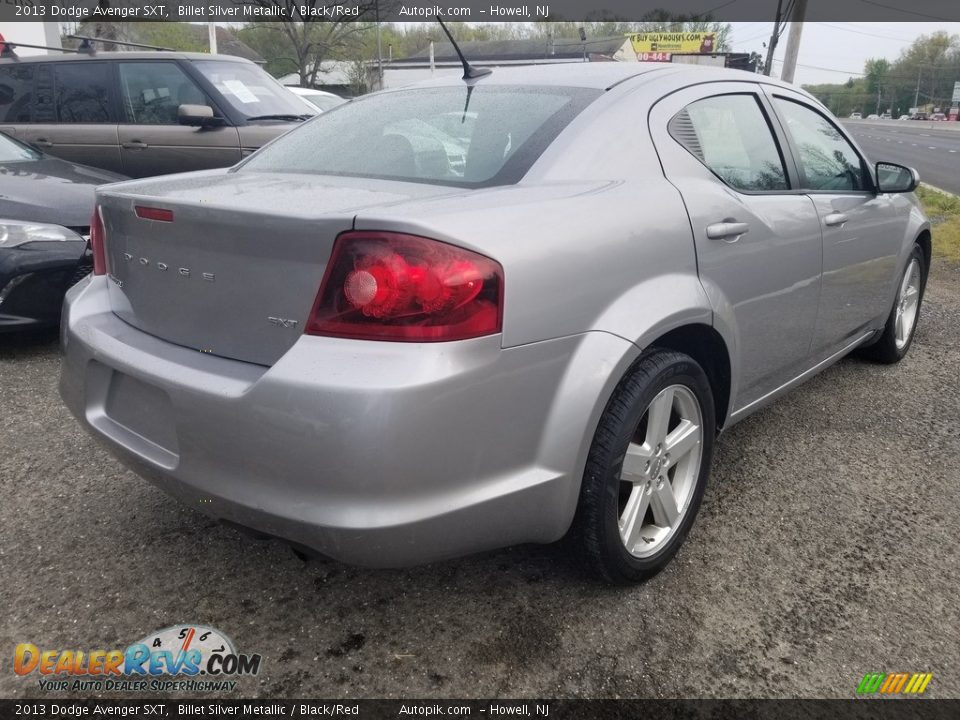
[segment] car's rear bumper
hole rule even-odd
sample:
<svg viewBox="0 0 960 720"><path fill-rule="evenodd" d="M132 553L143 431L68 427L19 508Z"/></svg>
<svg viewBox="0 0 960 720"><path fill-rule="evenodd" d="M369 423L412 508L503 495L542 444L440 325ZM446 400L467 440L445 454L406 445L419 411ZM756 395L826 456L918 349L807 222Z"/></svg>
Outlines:
<svg viewBox="0 0 960 720"><path fill-rule="evenodd" d="M171 344L129 326L109 311L104 277L94 277L68 292L62 325L64 353L60 392L69 409L125 463L165 490L207 514L299 543L339 560L366 565L395 567L524 542L549 542L561 538L572 519L589 442L619 364L628 362L633 345L607 333L590 333L502 350L498 336L462 342L429 344L381 343L304 336L271 368L212 356Z"/></svg>

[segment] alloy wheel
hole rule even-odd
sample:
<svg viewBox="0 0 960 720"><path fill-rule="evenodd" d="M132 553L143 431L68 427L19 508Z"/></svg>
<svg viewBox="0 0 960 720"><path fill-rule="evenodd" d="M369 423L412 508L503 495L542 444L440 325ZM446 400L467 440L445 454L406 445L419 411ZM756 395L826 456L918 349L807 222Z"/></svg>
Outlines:
<svg viewBox="0 0 960 720"><path fill-rule="evenodd" d="M918 259L912 258L907 268L900 286L894 321L895 341L897 349L901 350L908 344L915 326L918 313L921 284L921 273Z"/></svg>
<svg viewBox="0 0 960 720"><path fill-rule="evenodd" d="M619 483L618 525L621 541L629 553L635 557L647 557L657 552L672 538L688 510L699 475L703 452L703 423L700 405L694 393L684 385L677 384L666 387L656 395L645 411L624 458Z"/></svg>

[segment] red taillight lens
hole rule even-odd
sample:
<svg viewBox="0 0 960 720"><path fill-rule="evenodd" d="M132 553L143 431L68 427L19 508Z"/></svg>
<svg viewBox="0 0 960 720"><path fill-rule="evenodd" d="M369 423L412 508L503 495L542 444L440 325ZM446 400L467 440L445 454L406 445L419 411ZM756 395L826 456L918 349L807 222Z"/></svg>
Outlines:
<svg viewBox="0 0 960 720"><path fill-rule="evenodd" d="M341 234L336 241L326 273L305 330L306 334L364 339L421 342L461 340L500 332L502 319L503 272L499 264L489 258L439 241L400 233L355 231Z"/></svg>
<svg viewBox="0 0 960 720"><path fill-rule="evenodd" d="M93 274L98 275L102 275L106 274L105 240L105 233L102 218L102 212L100 207L96 205L90 224L90 245L93 256Z"/></svg>

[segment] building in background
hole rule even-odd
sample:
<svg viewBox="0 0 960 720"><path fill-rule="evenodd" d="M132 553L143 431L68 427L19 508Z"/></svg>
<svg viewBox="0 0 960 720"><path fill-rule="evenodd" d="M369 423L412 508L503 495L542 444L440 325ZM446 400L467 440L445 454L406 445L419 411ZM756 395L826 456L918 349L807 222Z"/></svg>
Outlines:
<svg viewBox="0 0 960 720"><path fill-rule="evenodd" d="M356 62L335 60L321 61L320 67L317 73L314 88L336 94L342 97L357 95L355 88L359 85L366 86L376 73L368 67L364 69L364 63L359 63L360 71ZM301 81L299 73L295 72L277 78L280 83L287 86L299 86ZM357 72L367 75L369 77L361 77L358 83Z"/></svg>
<svg viewBox="0 0 960 720"><path fill-rule="evenodd" d="M59 23L55 22L0 22L0 33L6 41L13 44L24 43L57 48L61 47ZM15 50L18 56L23 57L47 54L52 51L40 49L19 47Z"/></svg>
<svg viewBox="0 0 960 720"><path fill-rule="evenodd" d="M582 41L576 39L558 38L480 41L469 41L461 43L461 49L472 65L479 67L525 66L547 64L607 61L636 61L637 57L627 36L608 37ZM433 43L431 61L431 47L426 48L407 58L395 59L384 63L383 88L400 87L438 76L462 73L460 61L450 42ZM372 87L376 90L376 78L374 73Z"/></svg>

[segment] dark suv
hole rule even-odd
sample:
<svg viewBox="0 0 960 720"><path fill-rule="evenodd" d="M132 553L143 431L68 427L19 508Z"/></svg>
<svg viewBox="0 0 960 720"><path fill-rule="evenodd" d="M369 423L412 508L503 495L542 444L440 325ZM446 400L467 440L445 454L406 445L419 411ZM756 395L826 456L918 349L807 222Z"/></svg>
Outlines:
<svg viewBox="0 0 960 720"><path fill-rule="evenodd" d="M171 52L103 52L0 59L0 130L61 158L134 177L229 166L312 114L308 105L290 93L253 62L232 56Z"/></svg>

